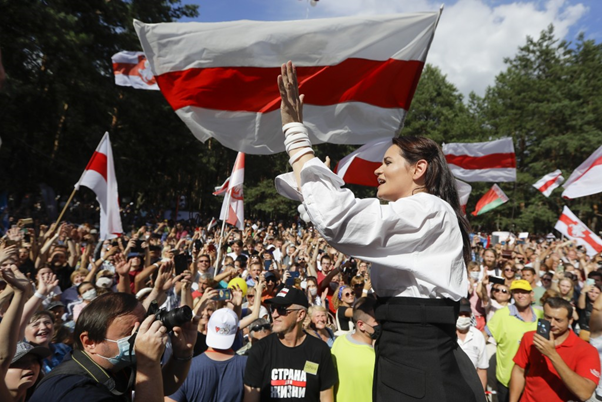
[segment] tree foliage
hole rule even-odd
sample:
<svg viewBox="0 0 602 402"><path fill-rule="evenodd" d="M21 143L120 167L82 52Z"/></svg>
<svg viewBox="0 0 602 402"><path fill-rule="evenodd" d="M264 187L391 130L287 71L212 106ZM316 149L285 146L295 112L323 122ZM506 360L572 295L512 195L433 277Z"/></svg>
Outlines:
<svg viewBox="0 0 602 402"><path fill-rule="evenodd" d="M46 183L66 198L81 174L104 132L110 131L122 200L144 210L174 208L181 195L187 196L187 210L200 210L207 216L217 216L222 199L211 195L213 187L221 183L230 173L236 154L211 139L204 144L197 141L178 118L160 93L114 86L110 57L118 51L141 49L131 23L134 18L147 22L165 22L198 15L196 7L181 4L180 0L88 0L84 2L63 0L23 0L18 2L0 1L0 41L7 78L6 86L0 93L0 131L3 142L0 152L0 190L10 192L17 203L28 194L38 197L40 183ZM510 229L525 231L549 231L566 203L589 224L597 225L597 205L600 195L565 202L557 189L548 200L530 185L541 177L559 167L566 177L602 143L602 46L581 37L573 44L558 40L551 26L538 39L528 38L482 98L472 93L466 100L436 67L426 65L401 135L426 135L439 143L484 141L509 136L513 138L518 160L518 182L499 184L512 201L489 213L471 220L474 227L481 230ZM245 185L246 213L248 217L282 218L296 215L295 203L286 201L275 192L273 182L275 175L290 170L286 154L268 156L247 156ZM323 143L315 148L318 157L330 156L333 166L356 147ZM490 188L492 183L472 183L473 190L467 209L472 212L478 199ZM359 197L372 196L375 189L351 187ZM80 199L93 199L92 193L86 190L76 196Z"/></svg>

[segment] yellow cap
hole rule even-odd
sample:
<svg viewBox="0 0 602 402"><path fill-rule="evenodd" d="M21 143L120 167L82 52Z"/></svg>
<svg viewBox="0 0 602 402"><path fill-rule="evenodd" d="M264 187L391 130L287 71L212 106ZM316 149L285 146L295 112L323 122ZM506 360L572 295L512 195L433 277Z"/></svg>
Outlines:
<svg viewBox="0 0 602 402"><path fill-rule="evenodd" d="M526 280L520 279L522 280L514 280L511 285L510 287L510 291L519 289L531 292L533 290L529 282Z"/></svg>

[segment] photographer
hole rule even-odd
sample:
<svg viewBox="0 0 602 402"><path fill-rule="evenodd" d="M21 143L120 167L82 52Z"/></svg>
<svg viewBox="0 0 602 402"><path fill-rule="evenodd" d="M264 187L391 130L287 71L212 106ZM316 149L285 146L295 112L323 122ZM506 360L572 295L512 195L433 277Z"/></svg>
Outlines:
<svg viewBox="0 0 602 402"><path fill-rule="evenodd" d="M175 392L187 376L197 335L196 328L198 319L187 322L181 327L174 326L171 338L173 355L165 366L161 369L160 360L168 340L168 329L164 323L173 324L172 320L163 319L158 320L155 315L146 317L145 309L132 294L120 293L109 293L96 298L82 312L77 322L74 333L75 343L72 359L64 362L53 370L42 382L29 401L43 401L84 400L89 402L98 401L132 401L132 390L136 389L134 401L163 401L165 395L169 395ZM134 346L129 345L135 334Z"/></svg>

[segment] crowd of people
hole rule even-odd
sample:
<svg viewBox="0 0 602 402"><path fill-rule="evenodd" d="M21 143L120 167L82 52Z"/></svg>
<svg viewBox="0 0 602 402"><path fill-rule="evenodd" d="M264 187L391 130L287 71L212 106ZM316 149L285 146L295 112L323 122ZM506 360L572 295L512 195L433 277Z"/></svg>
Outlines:
<svg viewBox="0 0 602 402"><path fill-rule="evenodd" d="M302 123L303 95L299 95L295 67L288 61L278 78L285 146L294 172L276 179L278 192L301 201L300 220L291 224L244 221L243 229L195 226L180 222L157 222L136 226L114 239L99 239L97 227L86 223L43 226L24 218L16 222L0 241L0 375L0 401L283 401L483 401L487 396L498 401L537 401L602 400L599 384L602 347L602 256L590 256L574 242L537 237L484 244L480 235L470 235L470 226L460 208L454 179L437 144L424 137L395 137L377 171L379 199L358 200L326 165L314 157L307 129Z"/></svg>
<svg viewBox="0 0 602 402"><path fill-rule="evenodd" d="M90 332L85 313L115 302L116 295L127 296L133 312L141 305L140 328L152 300L168 313L188 305L197 319L194 324L182 323L195 343L178 347L173 339L154 353L157 361L167 365L172 357L193 357L189 375L176 392L165 396L173 401L242 400L247 386L250 400L266 400L268 395L289 396L319 400L322 392L330 390L337 401L371 400L375 355L373 344L381 332L375 314L376 299L370 279L370 264L335 250L309 225L248 222L245 230L229 229L221 236L219 227L209 229L177 223L161 223L136 229L116 239L99 240L94 226L63 224L56 228L15 226L4 237L0 254L2 279L0 283L2 354L7 400L36 400L36 388L44 390L42 401L50 395L54 370L87 350L81 333ZM590 258L571 241L520 240L485 248L478 236L472 238L472 260L467 267L469 284L456 325L458 342L476 368L484 390L496 391L498 400L513 400L513 378L524 378L530 351L521 340L525 335L533 344L533 334L539 317L553 318L552 311L562 311L563 325L552 323L551 332L556 340L562 336L579 337L595 346L582 349L580 358L571 350L575 373L592 382L581 384L585 393L598 382L589 371L595 371L602 338L600 257ZM131 324L124 333L111 336L106 331L99 340L115 341L117 348L105 347L99 358L112 360L111 374L125 370L123 358L130 353L119 341L128 340L133 328ZM301 375L279 369L279 358L290 362L297 354ZM564 381L558 367L550 380L556 388ZM316 364L316 376L308 377L304 366L308 361ZM536 396L529 400L540 400L538 387L525 387ZM124 382L122 391L141 386ZM136 371L141 362L136 342ZM272 335L274 345L259 341ZM584 393L571 392L586 401ZM215 328L229 328L226 333Z"/></svg>

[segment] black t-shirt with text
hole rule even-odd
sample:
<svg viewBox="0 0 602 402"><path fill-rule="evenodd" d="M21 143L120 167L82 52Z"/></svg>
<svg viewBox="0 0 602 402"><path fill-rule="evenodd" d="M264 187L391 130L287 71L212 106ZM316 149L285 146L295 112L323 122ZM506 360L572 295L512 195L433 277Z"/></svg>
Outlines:
<svg viewBox="0 0 602 402"><path fill-rule="evenodd" d="M338 381L337 373L327 343L306 334L304 341L298 346L290 348L283 345L276 334L272 334L253 345L250 351L246 367L244 379L245 385L261 389L260 401L320 401L320 392L335 386Z"/></svg>

